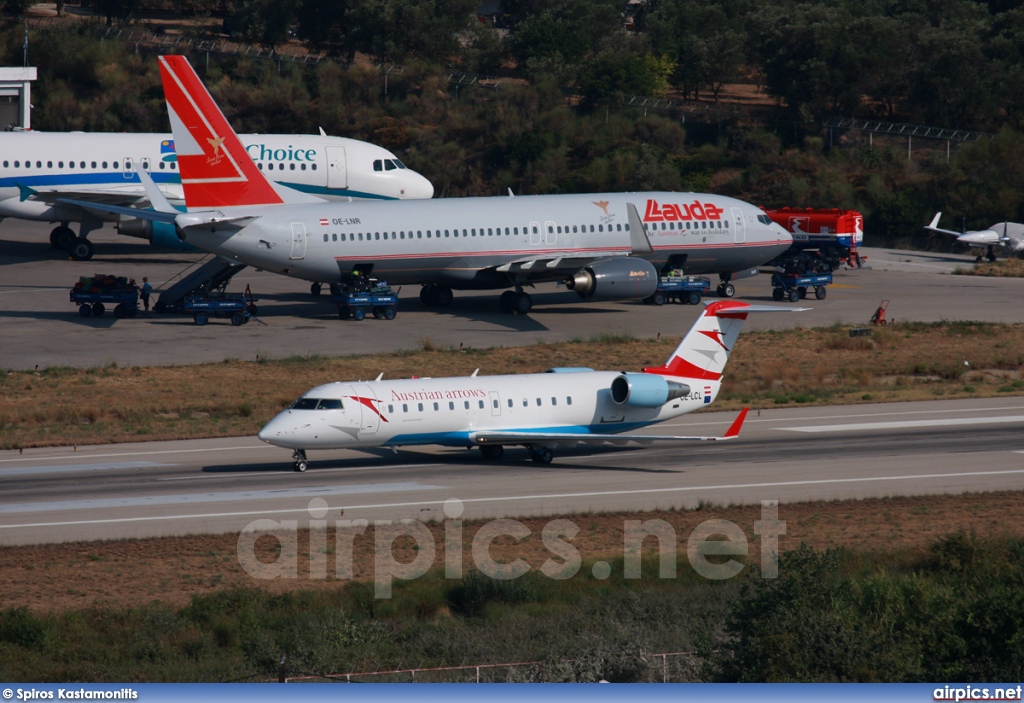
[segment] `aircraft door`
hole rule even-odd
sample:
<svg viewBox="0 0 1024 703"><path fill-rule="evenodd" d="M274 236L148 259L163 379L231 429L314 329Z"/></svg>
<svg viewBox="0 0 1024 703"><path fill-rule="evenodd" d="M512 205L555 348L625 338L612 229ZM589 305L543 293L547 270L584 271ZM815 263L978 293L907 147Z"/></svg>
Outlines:
<svg viewBox="0 0 1024 703"><path fill-rule="evenodd" d="M556 224L552 221L546 221L543 231L544 233L544 240L546 244L550 245L557 244L558 236Z"/></svg>
<svg viewBox="0 0 1024 703"><path fill-rule="evenodd" d="M529 223L529 244L535 246L541 243L543 236L540 224L535 221Z"/></svg>
<svg viewBox="0 0 1024 703"><path fill-rule="evenodd" d="M501 416L501 403L499 393L495 391L490 391L489 394L490 398L491 410L491 416Z"/></svg>
<svg viewBox="0 0 1024 703"><path fill-rule="evenodd" d="M327 188L332 189L345 189L348 187L347 178L347 165L345 148L338 146L326 146L327 162Z"/></svg>
<svg viewBox="0 0 1024 703"><path fill-rule="evenodd" d="M361 416L361 427L360 434L364 436L378 433L380 425L380 419L379 404L373 392L368 385L363 384L350 386L354 397L351 399L359 404Z"/></svg>
<svg viewBox="0 0 1024 703"><path fill-rule="evenodd" d="M734 231L734 239L735 243L745 243L746 225L742 209L737 207L732 207L731 209Z"/></svg>
<svg viewBox="0 0 1024 703"><path fill-rule="evenodd" d="M291 260L300 260L304 258L306 246L306 231L303 223L292 223L292 243L290 257Z"/></svg>

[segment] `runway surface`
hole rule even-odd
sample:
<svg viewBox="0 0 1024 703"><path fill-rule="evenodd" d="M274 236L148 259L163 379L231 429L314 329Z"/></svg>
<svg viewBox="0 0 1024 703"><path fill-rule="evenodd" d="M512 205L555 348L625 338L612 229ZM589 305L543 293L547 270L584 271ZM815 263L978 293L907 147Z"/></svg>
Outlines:
<svg viewBox="0 0 1024 703"><path fill-rule="evenodd" d="M553 465L530 463L524 450L509 450L501 463L483 462L476 451L430 448L414 450L310 452L311 468L304 474L292 472L289 452L246 438L30 450L0 453L0 541L2 545L239 531L257 519L296 520L300 528L311 519L444 519L443 503L452 498L462 500L466 518L560 514L575 512L693 507L700 501L722 504L756 503L770 498L782 502L1024 489L1024 398L995 399L769 410L750 416L740 439L730 442L654 446L650 448L558 451ZM724 430L734 413L702 413L658 426L656 432L709 433Z"/></svg>
<svg viewBox="0 0 1024 703"><path fill-rule="evenodd" d="M109 312L102 318L80 318L67 293L79 277L100 273L150 279L156 290L201 257L197 254L168 254L106 228L93 234L97 252L92 262L68 262L66 255L48 248L49 225L8 220L0 224L0 321L4 331L0 351L0 367L23 370L56 366L90 367L114 364L122 366L171 365L241 359L372 353L416 348L428 342L434 346L479 348L584 339L613 334L645 338L682 335L702 307L673 304L657 307L638 303L584 303L573 293L547 283L532 291L536 307L529 316L504 315L497 311L497 292L458 293L453 307L440 311L420 306L417 285L401 290L398 319L391 321L342 321L326 296L311 297L307 282L246 268L231 282L230 291L241 291L248 285L259 298L259 317L266 323L232 327L226 319L199 328L184 314L117 320ZM1024 321L1024 280L949 275L956 267L970 267L972 257L865 248L870 269L838 272L825 300L803 302L813 309L798 316L761 316L749 321L752 328L866 323L883 298L891 300L888 317L897 321L977 320L999 322ZM738 299L771 302L769 277L764 275L737 282Z"/></svg>

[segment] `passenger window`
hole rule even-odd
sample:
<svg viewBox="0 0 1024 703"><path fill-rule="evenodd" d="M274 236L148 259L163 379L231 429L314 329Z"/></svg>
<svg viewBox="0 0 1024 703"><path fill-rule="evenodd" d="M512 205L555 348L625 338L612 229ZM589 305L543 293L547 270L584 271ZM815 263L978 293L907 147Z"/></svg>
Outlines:
<svg viewBox="0 0 1024 703"><path fill-rule="evenodd" d="M54 166L53 165L52 161L48 161L47 164L47 168L51 168ZM106 162L104 162L104 168L106 168ZM6 167L6 162L5 165Z"/></svg>
<svg viewBox="0 0 1024 703"><path fill-rule="evenodd" d="M433 405L433 409L436 411L440 410L439 409L439 404L436 402L434 402Z"/></svg>
<svg viewBox="0 0 1024 703"><path fill-rule="evenodd" d="M388 240L388 234L386 231L383 236L384 240Z"/></svg>
<svg viewBox="0 0 1024 703"><path fill-rule="evenodd" d="M574 225L572 228L572 232L575 233L577 233L577 226Z"/></svg>
<svg viewBox="0 0 1024 703"><path fill-rule="evenodd" d="M92 163L91 161L91 168L95 169L96 167L97 169L97 164L94 160Z"/></svg>
<svg viewBox="0 0 1024 703"><path fill-rule="evenodd" d="M465 408L467 411L470 407L470 405L469 401L465 401Z"/></svg>
<svg viewBox="0 0 1024 703"><path fill-rule="evenodd" d="M528 407L528 400L525 398L523 398L523 407Z"/></svg>
<svg viewBox="0 0 1024 703"><path fill-rule="evenodd" d="M536 398L536 404L539 408L542 404L542 402L540 397Z"/></svg>
<svg viewBox="0 0 1024 703"><path fill-rule="evenodd" d="M82 161L80 163L80 168L82 168L82 169L86 168L86 162ZM148 164L146 163L144 163L144 167L147 167L148 169Z"/></svg>
<svg viewBox="0 0 1024 703"><path fill-rule="evenodd" d="M290 165L290 170L294 171L295 169L295 164L293 163L291 164Z"/></svg>
<svg viewBox="0 0 1024 703"><path fill-rule="evenodd" d="M513 407L513 402L511 398L507 401L509 409Z"/></svg>
<svg viewBox="0 0 1024 703"><path fill-rule="evenodd" d="M518 229L518 227L515 227L514 230L514 234L517 235L519 234Z"/></svg>
<svg viewBox="0 0 1024 703"><path fill-rule="evenodd" d="M567 405L572 405L572 400L571 396L566 397Z"/></svg>
<svg viewBox="0 0 1024 703"><path fill-rule="evenodd" d="M482 409L484 408L484 401L481 400L477 402L479 403L479 408Z"/></svg>
<svg viewBox="0 0 1024 703"><path fill-rule="evenodd" d="M314 162L314 164L311 164L311 170L315 171L316 169L317 171L317 166ZM173 167L173 164L172 165Z"/></svg>
<svg viewBox="0 0 1024 703"><path fill-rule="evenodd" d="M378 241L380 240L380 233L378 232L376 233L375 234L374 239Z"/></svg>
<svg viewBox="0 0 1024 703"><path fill-rule="evenodd" d="M557 404L557 398L552 396L551 401L552 406L556 406Z"/></svg>
<svg viewBox="0 0 1024 703"><path fill-rule="evenodd" d="M496 409L499 407L499 401L496 399L495 398L492 402L492 406L495 410Z"/></svg>
<svg viewBox="0 0 1024 703"><path fill-rule="evenodd" d="M304 171L306 170L306 164L301 164L300 168Z"/></svg>
<svg viewBox="0 0 1024 703"><path fill-rule="evenodd" d="M166 166L164 162L160 162L159 166L160 170L164 170Z"/></svg>
<svg viewBox="0 0 1024 703"><path fill-rule="evenodd" d="M421 412L423 411L423 405L422 403L418 403L418 411Z"/></svg>
<svg viewBox="0 0 1024 703"><path fill-rule="evenodd" d="M337 240L338 242L338 235L335 233L336 234L332 234L332 240L336 242Z"/></svg>
<svg viewBox="0 0 1024 703"><path fill-rule="evenodd" d="M408 406L407 404L403 404L402 407L402 411L403 413L407 413L408 411Z"/></svg>
<svg viewBox="0 0 1024 703"><path fill-rule="evenodd" d="M393 405L389 404L388 407L388 412L392 414L394 413L394 409Z"/></svg>
<svg viewBox="0 0 1024 703"><path fill-rule="evenodd" d="M553 233L553 229L549 224L548 229L548 233ZM536 228L534 228L534 233L536 233ZM560 227L559 230L560 232Z"/></svg>
<svg viewBox="0 0 1024 703"><path fill-rule="evenodd" d="M325 233L323 236L325 242L329 241L328 240L328 234Z"/></svg>
<svg viewBox="0 0 1024 703"><path fill-rule="evenodd" d="M450 402L449 404L449 408L450 410L454 410L454 402Z"/></svg>
<svg viewBox="0 0 1024 703"><path fill-rule="evenodd" d="M598 226L598 230L599 232L603 232L603 224Z"/></svg>
<svg viewBox="0 0 1024 703"><path fill-rule="evenodd" d="M273 163L269 163L267 167L268 169L269 170L274 170L274 165Z"/></svg>

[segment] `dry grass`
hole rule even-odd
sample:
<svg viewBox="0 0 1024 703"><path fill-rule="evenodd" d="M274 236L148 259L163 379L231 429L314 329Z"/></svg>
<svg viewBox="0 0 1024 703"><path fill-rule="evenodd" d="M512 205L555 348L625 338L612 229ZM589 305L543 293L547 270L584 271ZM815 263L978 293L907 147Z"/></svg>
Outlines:
<svg viewBox="0 0 1024 703"><path fill-rule="evenodd" d="M1024 260L1017 258L1009 258L998 261L978 263L969 269L958 268L953 271L954 275L968 275L992 277L1024 277Z"/></svg>
<svg viewBox="0 0 1024 703"><path fill-rule="evenodd" d="M194 366L73 369L64 367L0 374L0 448L252 435L273 415L311 387L335 380L373 379L382 371L389 377L468 375L480 367L481 374L538 372L553 365L633 370L663 363L679 340L606 337L529 347L456 350L441 348L425 338L417 350L361 357L301 357L253 362L235 360ZM873 336L850 338L848 326L745 333L739 337L729 366L723 393L715 408L725 410L745 405L757 408L789 403L831 404L1024 394L1024 325L952 322L931 324L911 323L873 329Z"/></svg>
<svg viewBox="0 0 1024 703"><path fill-rule="evenodd" d="M12 547L0 548L0 592L4 592L4 607L25 606L38 611L53 611L105 603L142 606L155 600L178 606L187 604L192 596L230 587L254 587L276 592L330 589L340 585L335 575L335 535L332 528L326 536L327 552L314 551L314 562L326 562L325 578L311 578L308 532L299 532L297 555L297 579L256 580L245 573L236 556L238 534ZM1024 536L1024 512L1019 509L1024 495L1018 492L780 504L778 517L787 524L779 547L785 551L806 543L817 549L843 547L863 552L883 553L906 549L923 549L931 542L961 531L988 538ZM713 519L730 520L746 532L751 556L759 546L753 523L761 517L759 506L719 507L705 505L697 509L646 513L589 514L570 516L581 530L571 541L586 562L598 559L612 561L622 557L625 520L663 519L672 526L677 537L678 562L685 566L687 537L700 522ZM523 518L532 535L523 540L495 540L491 548L492 558L504 564L521 557L535 570L552 556L540 539L541 530L551 518ZM373 580L373 527L354 539L352 578L361 581ZM281 552L278 540L264 535L254 547L260 560L272 564ZM463 565L472 566L471 543L483 523L468 521L463 526ZM417 555L413 544L396 539L393 558L409 564ZM444 524L430 524L436 546L435 567L444 563ZM644 554L655 553L657 542L650 538L643 543Z"/></svg>

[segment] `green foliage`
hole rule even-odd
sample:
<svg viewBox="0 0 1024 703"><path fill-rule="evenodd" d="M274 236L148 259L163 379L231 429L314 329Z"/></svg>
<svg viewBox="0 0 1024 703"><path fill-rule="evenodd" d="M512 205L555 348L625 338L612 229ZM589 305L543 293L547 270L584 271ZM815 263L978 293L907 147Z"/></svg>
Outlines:
<svg viewBox="0 0 1024 703"><path fill-rule="evenodd" d="M477 571L471 571L465 577L448 588L445 595L445 600L454 613L472 617L482 615L489 603L520 604L528 602L534 598L529 582L523 579L501 580L490 578Z"/></svg>

